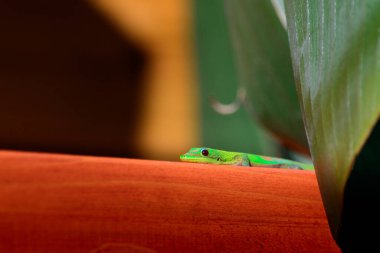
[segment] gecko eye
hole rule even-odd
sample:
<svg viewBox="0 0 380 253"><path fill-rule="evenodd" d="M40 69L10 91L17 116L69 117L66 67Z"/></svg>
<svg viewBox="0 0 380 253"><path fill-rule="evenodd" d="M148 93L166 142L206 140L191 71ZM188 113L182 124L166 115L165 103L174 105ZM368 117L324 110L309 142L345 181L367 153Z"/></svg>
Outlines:
<svg viewBox="0 0 380 253"><path fill-rule="evenodd" d="M201 152L203 156L208 156L209 154L208 150L207 149L203 149Z"/></svg>

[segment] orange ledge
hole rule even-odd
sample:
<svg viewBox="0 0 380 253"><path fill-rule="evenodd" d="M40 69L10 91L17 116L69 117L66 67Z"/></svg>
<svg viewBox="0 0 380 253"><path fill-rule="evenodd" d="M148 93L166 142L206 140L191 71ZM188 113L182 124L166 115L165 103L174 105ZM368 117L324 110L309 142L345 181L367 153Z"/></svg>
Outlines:
<svg viewBox="0 0 380 253"><path fill-rule="evenodd" d="M139 160L62 155L5 151L0 151L0 252L91 252L95 253L148 252L340 252L330 233L320 197L314 172L261 168L250 168Z"/></svg>

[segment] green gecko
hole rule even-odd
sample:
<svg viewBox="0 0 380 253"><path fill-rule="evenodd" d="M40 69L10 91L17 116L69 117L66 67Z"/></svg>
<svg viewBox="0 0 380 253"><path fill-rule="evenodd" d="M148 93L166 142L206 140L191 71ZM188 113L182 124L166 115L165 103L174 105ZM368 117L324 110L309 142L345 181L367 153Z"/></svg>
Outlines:
<svg viewBox="0 0 380 253"><path fill-rule="evenodd" d="M192 148L186 153L180 156L180 161L199 163L215 164L228 165L249 166L277 168L284 168L306 170L314 170L313 164L307 164L285 159L263 156L252 154L243 153L237 152L232 152L208 148L202 147L203 148L195 147L197 148Z"/></svg>

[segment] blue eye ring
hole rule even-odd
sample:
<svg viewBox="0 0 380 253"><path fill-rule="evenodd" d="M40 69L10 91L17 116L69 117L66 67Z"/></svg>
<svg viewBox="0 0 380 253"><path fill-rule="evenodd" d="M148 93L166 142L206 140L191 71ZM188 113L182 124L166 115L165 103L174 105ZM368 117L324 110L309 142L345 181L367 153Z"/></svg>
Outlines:
<svg viewBox="0 0 380 253"><path fill-rule="evenodd" d="M202 148L201 153L203 156L208 156L209 154L208 150L207 149L203 149Z"/></svg>

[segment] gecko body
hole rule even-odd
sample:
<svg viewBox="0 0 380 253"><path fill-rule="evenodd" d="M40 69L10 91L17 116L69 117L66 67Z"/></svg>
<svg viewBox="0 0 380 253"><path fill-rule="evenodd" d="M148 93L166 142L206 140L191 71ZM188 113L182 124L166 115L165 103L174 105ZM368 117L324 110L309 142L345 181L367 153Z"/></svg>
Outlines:
<svg viewBox="0 0 380 253"><path fill-rule="evenodd" d="M238 152L234 152L226 151L203 147L198 147L196 148L192 148L186 153L180 156L180 160L186 162L205 163L210 164L231 165L244 166L261 167L280 168L284 168L306 170L314 170L313 165L280 158L271 157L245 153Z"/></svg>

